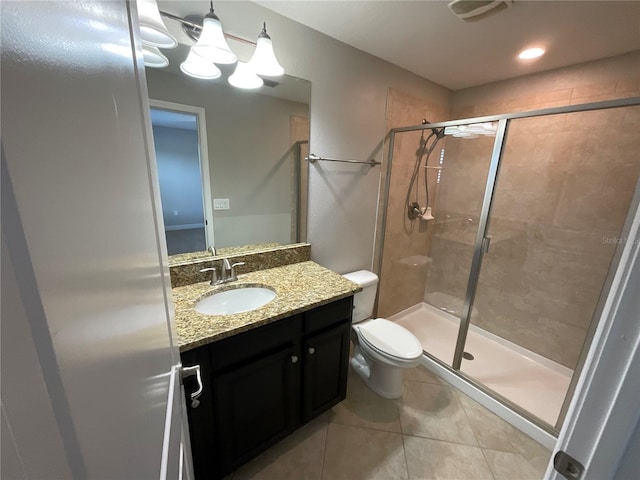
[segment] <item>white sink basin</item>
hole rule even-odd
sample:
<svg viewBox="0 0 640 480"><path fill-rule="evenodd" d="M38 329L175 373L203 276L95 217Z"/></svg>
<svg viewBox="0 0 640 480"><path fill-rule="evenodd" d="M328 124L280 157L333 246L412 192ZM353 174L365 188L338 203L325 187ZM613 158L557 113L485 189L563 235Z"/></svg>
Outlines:
<svg viewBox="0 0 640 480"><path fill-rule="evenodd" d="M226 315L250 311L261 307L271 301L276 297L276 293L271 289L263 287L241 287L213 294L200 300L194 307L197 312L209 315Z"/></svg>

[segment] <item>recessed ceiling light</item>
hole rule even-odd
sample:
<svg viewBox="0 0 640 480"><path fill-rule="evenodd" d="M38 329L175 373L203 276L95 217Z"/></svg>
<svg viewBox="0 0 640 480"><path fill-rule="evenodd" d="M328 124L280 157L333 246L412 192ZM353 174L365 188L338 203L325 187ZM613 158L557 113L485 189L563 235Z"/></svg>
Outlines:
<svg viewBox="0 0 640 480"><path fill-rule="evenodd" d="M522 60L528 60L537 58L541 56L545 53L545 50L541 48L537 47L533 48L529 48L522 51L518 54L518 58Z"/></svg>

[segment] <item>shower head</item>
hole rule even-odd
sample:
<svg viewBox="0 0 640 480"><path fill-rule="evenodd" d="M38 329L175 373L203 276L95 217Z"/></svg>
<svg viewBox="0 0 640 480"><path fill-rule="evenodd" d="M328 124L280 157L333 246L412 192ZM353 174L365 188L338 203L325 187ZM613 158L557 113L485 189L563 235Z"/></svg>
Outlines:
<svg viewBox="0 0 640 480"><path fill-rule="evenodd" d="M445 129L443 128L439 129L435 128L431 128L432 133L436 136L437 139L442 139L445 135ZM421 124L425 125L432 122L427 121L427 119L423 119Z"/></svg>

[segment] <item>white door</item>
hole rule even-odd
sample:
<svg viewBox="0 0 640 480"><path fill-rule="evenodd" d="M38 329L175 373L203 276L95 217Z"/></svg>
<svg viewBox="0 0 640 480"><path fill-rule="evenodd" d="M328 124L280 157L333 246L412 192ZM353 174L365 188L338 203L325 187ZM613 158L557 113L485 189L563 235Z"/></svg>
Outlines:
<svg viewBox="0 0 640 480"><path fill-rule="evenodd" d="M1 72L2 158L2 478L178 479L189 470L190 456L182 420L184 404L180 386L180 360L172 319L172 306L156 174L139 37L130 31L136 3L104 0L87 2L5 1L1 3L2 67Z"/></svg>

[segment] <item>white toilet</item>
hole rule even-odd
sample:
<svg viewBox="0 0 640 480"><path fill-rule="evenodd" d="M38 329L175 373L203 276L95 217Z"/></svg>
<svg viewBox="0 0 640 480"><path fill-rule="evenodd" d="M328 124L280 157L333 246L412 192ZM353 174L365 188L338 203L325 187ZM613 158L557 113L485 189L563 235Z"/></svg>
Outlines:
<svg viewBox="0 0 640 480"><path fill-rule="evenodd" d="M370 319L373 311L378 281L377 275L368 271L362 270L346 274L344 277L360 285L363 291L354 295L354 309L352 321L353 338L355 347L351 365L372 391L386 398L399 398L403 392L402 369L416 367L419 363L423 350L421 343L412 333L403 327L383 318Z"/></svg>

